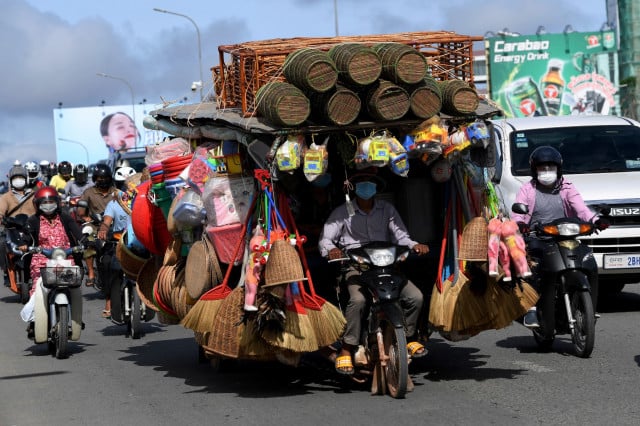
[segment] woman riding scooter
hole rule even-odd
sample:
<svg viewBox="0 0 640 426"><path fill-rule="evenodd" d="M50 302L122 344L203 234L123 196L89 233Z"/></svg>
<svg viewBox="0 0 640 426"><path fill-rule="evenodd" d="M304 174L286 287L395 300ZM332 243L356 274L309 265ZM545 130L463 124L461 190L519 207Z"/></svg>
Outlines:
<svg viewBox="0 0 640 426"><path fill-rule="evenodd" d="M585 221L589 221L593 218L594 214L586 205L576 187L562 176L562 156L556 149L550 146L541 146L532 151L529 161L532 179L523 185L516 197L515 202L527 205L528 214L513 213L510 218L517 222L522 232L526 235L532 223L548 223L555 219L563 217L577 217ZM527 251L533 260L534 281L530 284L541 294L541 283L544 279L537 271L536 265L543 259L542 252L545 242L532 237L527 239ZM539 325L536 307L532 307L526 314L522 324L529 328L537 328ZM597 305L597 277L591 287L591 292L594 309ZM610 225L606 218L600 218L595 223L599 230L604 230ZM542 294L538 304L542 303L546 295Z"/></svg>

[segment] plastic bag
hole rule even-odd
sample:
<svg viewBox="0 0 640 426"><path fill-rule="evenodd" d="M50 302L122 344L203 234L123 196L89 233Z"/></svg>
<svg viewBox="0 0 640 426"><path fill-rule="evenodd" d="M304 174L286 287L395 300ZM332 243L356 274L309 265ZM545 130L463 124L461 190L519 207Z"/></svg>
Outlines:
<svg viewBox="0 0 640 426"><path fill-rule="evenodd" d="M220 226L234 223L243 222L249 210L254 192L254 183L253 178L240 176L217 176L209 179L205 184L202 198L204 203L208 224L215 226Z"/></svg>
<svg viewBox="0 0 640 426"><path fill-rule="evenodd" d="M191 147L189 142L183 138L178 137L172 139L166 138L161 142L154 145L145 146L147 153L145 157L145 164L148 166L152 164L159 163L166 159L176 156L182 156L191 154Z"/></svg>
<svg viewBox="0 0 640 426"><path fill-rule="evenodd" d="M293 173L294 170L300 167L301 163L301 154L304 148L304 135L289 135L286 141L279 146L276 152L275 159L278 170Z"/></svg>

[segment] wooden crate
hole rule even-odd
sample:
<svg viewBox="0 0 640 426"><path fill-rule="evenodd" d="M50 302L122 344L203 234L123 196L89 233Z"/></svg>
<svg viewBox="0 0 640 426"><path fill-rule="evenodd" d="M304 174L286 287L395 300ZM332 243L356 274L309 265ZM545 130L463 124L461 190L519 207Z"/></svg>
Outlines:
<svg viewBox="0 0 640 426"><path fill-rule="evenodd" d="M286 81L282 71L282 66L288 54L300 48L311 47L327 51L334 45L345 42L358 42L369 46L384 42L396 42L411 46L422 53L427 59L429 73L437 80L462 79L469 82L473 80L473 42L483 40L480 36L459 35L453 32L440 31L436 32L414 32L378 35L354 36L319 38L302 38L274 39L218 46L220 64L212 68L215 90L221 108L239 108L246 117L255 114L255 97L259 88L270 81Z"/></svg>

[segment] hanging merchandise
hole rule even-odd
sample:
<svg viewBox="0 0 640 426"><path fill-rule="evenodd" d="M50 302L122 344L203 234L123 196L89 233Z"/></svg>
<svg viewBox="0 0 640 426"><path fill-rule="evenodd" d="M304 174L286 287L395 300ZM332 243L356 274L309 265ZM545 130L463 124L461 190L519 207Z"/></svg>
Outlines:
<svg viewBox="0 0 640 426"><path fill-rule="evenodd" d="M304 152L304 162L303 171L306 178L309 182L313 182L321 176L326 174L328 165L328 153L326 148L329 137L327 136L322 144L318 145L313 141L309 147Z"/></svg>
<svg viewBox="0 0 640 426"><path fill-rule="evenodd" d="M472 147L480 147L486 149L490 141L490 135L487 127L485 123L481 121L476 121L466 126L465 131L468 138L470 142Z"/></svg>
<svg viewBox="0 0 640 426"><path fill-rule="evenodd" d="M442 155L444 147L449 144L447 130L440 122L439 117L435 117L424 122L405 137L404 146L408 151L411 158L419 158L426 164L430 164Z"/></svg>
<svg viewBox="0 0 640 426"><path fill-rule="evenodd" d="M356 168L361 170L370 167L383 167L387 165L389 161L389 146L384 131L382 134L374 134L358 141L358 149L355 158L355 162Z"/></svg>
<svg viewBox="0 0 640 426"><path fill-rule="evenodd" d="M407 152L403 145L391 134L386 134L386 138L389 148L389 167L393 173L402 177L407 177L409 170L409 164Z"/></svg>
<svg viewBox="0 0 640 426"><path fill-rule="evenodd" d="M172 139L166 138L161 142L153 145L145 146L146 151L145 162L148 165L159 163L174 156L183 156L191 153L191 147L189 142L183 138L178 137Z"/></svg>
<svg viewBox="0 0 640 426"><path fill-rule="evenodd" d="M202 199L198 193L192 189L187 189L175 205L175 209L172 213L174 219L178 230L179 231L195 228L202 225L206 218L206 213Z"/></svg>
<svg viewBox="0 0 640 426"><path fill-rule="evenodd" d="M278 170L293 173L294 170L300 167L301 163L301 154L305 146L304 135L300 134L296 135L290 134L284 142L277 148L275 156L276 163Z"/></svg>
<svg viewBox="0 0 640 426"><path fill-rule="evenodd" d="M207 214L208 225L219 226L235 223L241 223L245 218L254 193L254 185L252 177L222 175L210 178L205 184L203 195L202 197Z"/></svg>
<svg viewBox="0 0 640 426"><path fill-rule="evenodd" d="M430 173L433 180L438 183L443 183L451 179L452 172L452 168L451 164L449 160L445 158L440 158L433 163L430 168Z"/></svg>

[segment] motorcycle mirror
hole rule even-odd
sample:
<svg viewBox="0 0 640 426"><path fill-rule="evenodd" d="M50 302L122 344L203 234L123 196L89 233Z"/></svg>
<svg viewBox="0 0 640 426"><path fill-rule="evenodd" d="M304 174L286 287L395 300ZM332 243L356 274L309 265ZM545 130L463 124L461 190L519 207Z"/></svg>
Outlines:
<svg viewBox="0 0 640 426"><path fill-rule="evenodd" d="M82 228L82 233L86 235L89 235L93 233L93 227L87 225Z"/></svg>
<svg viewBox="0 0 640 426"><path fill-rule="evenodd" d="M605 204L599 204L597 207L597 211L601 214L605 216L607 216L609 215L611 211L611 207L609 205Z"/></svg>
<svg viewBox="0 0 640 426"><path fill-rule="evenodd" d="M522 203L514 203L512 206L512 211L515 213L524 214L528 213L528 207L526 204Z"/></svg>

